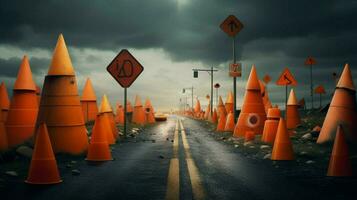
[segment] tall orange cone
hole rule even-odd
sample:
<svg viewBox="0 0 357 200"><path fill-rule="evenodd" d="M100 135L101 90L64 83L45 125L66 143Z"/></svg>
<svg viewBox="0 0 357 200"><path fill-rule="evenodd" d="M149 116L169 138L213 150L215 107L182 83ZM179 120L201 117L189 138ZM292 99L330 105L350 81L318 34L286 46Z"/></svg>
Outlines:
<svg viewBox="0 0 357 200"><path fill-rule="evenodd" d="M53 55L51 64L49 68L47 76L45 78L43 86L39 111L37 119L37 124L46 123L54 152L57 153L61 152L76 155L83 153L87 150L88 144L87 130L86 129L79 97L75 74L62 33L58 39Z"/></svg>
<svg viewBox="0 0 357 200"><path fill-rule="evenodd" d="M218 120L217 111L215 107L214 109L211 121L213 122L211 123L217 123Z"/></svg>
<svg viewBox="0 0 357 200"><path fill-rule="evenodd" d="M208 120L208 119L210 115L211 110L210 107L210 102L209 102L206 108L205 112L204 119Z"/></svg>
<svg viewBox="0 0 357 200"><path fill-rule="evenodd" d="M301 121L298 109L299 108L299 104L296 97L294 90L295 89L291 89L287 104L286 117L287 128L289 129L293 129L297 127L300 123L301 125Z"/></svg>
<svg viewBox="0 0 357 200"><path fill-rule="evenodd" d="M133 111L132 122L136 124L143 125L145 124L145 113L139 96L137 95L136 94L135 103L134 109Z"/></svg>
<svg viewBox="0 0 357 200"><path fill-rule="evenodd" d="M254 131L255 135L262 134L266 117L265 109L261 95L259 80L257 74L255 66L253 65L247 82L246 91L242 108L240 115L239 115L237 123L235 127L233 137L245 136L244 135L246 131Z"/></svg>
<svg viewBox="0 0 357 200"><path fill-rule="evenodd" d="M2 115L2 112L0 112L0 152L6 151L8 148L7 135L6 131L5 126Z"/></svg>
<svg viewBox="0 0 357 200"><path fill-rule="evenodd" d="M102 100L99 113L100 113L101 117L103 117L104 125L107 121L108 128L110 128L110 133L112 134L108 134L107 140L109 144L114 144L119 136L118 134L118 130L115 123L113 111L109 101L106 95L104 94L102 98Z"/></svg>
<svg viewBox="0 0 357 200"><path fill-rule="evenodd" d="M352 168L348 153L348 149L345 138L343 129L341 125L339 125L337 129L337 131L331 156L328 169L327 176L352 176Z"/></svg>
<svg viewBox="0 0 357 200"><path fill-rule="evenodd" d="M119 103L117 103L116 110L115 122L122 125L124 124L124 110L123 106Z"/></svg>
<svg viewBox="0 0 357 200"><path fill-rule="evenodd" d="M199 118L199 116L201 112L201 107L200 102L197 98L196 101L196 103L194 109L194 116L197 118Z"/></svg>
<svg viewBox="0 0 357 200"><path fill-rule="evenodd" d="M319 144L327 142L331 142L334 140L338 124L341 124L344 130L346 139L354 142L355 144L357 141L357 119L356 104L355 95L356 91L354 86L352 77L350 69L348 64L346 64L341 76L337 85L326 116L320 133L317 142Z"/></svg>
<svg viewBox="0 0 357 200"><path fill-rule="evenodd" d="M36 85L36 94L38 101L38 106L40 104L41 96L41 88L40 87Z"/></svg>
<svg viewBox="0 0 357 200"><path fill-rule="evenodd" d="M112 157L107 139L107 135L112 133L111 132L107 127L107 125L103 120L103 115L99 114L96 117L94 126L92 130L91 138L86 159L88 161L106 161L113 160Z"/></svg>
<svg viewBox="0 0 357 200"><path fill-rule="evenodd" d="M294 154L292 144L290 140L290 138L286 125L285 120L282 118L280 118L280 119L276 136L273 147L271 159L274 160L294 160Z"/></svg>
<svg viewBox="0 0 357 200"><path fill-rule="evenodd" d="M95 120L97 113L98 113L97 100L94 89L92 85L91 81L88 77L87 79L82 93L81 100L81 102L83 114L85 122L91 121Z"/></svg>
<svg viewBox="0 0 357 200"><path fill-rule="evenodd" d="M6 122L8 112L10 105L10 101L8 95L8 94L5 83L3 81L0 86L0 107L2 114L4 122L5 120Z"/></svg>
<svg viewBox="0 0 357 200"><path fill-rule="evenodd" d="M47 129L46 124L43 123L39 125L37 132L35 144L31 162L28 177L25 182L31 184L54 184L62 182L59 173L56 160L53 151L50 139L48 133Z"/></svg>
<svg viewBox="0 0 357 200"><path fill-rule="evenodd" d="M221 132L225 131L226 119L226 114L223 112L222 112L218 120L217 129L215 130Z"/></svg>
<svg viewBox="0 0 357 200"><path fill-rule="evenodd" d="M276 106L277 107L273 107L268 110L267 120L265 121L263 133L262 138L261 140L266 143L273 143L275 139L281 115L280 113L280 109Z"/></svg>
<svg viewBox="0 0 357 200"><path fill-rule="evenodd" d="M233 114L231 110L228 115L227 115L225 127L224 131L226 131L233 132L234 130L235 125L234 120Z"/></svg>
<svg viewBox="0 0 357 200"><path fill-rule="evenodd" d="M154 110L150 100L149 99L148 97L145 102L145 115L146 117L145 121L150 124L156 123L155 122Z"/></svg>
<svg viewBox="0 0 357 200"><path fill-rule="evenodd" d="M7 134L8 144L9 147L13 147L21 144L32 137L34 133L35 129L35 125L38 112L38 99L36 95L36 86L32 78L32 74L28 60L27 56L24 56L18 72L18 75L14 85L13 92L13 96L10 105L10 107L5 125Z"/></svg>
<svg viewBox="0 0 357 200"><path fill-rule="evenodd" d="M232 112L232 114L234 109L233 106L233 96L232 91L230 91L227 96L227 98L225 104L225 108L227 113L228 113Z"/></svg>
<svg viewBox="0 0 357 200"><path fill-rule="evenodd" d="M219 118L221 114L227 115L227 112L225 107L223 103L222 97L220 95L219 97L219 102L217 106L217 115Z"/></svg>
<svg viewBox="0 0 357 200"><path fill-rule="evenodd" d="M269 98L267 88L266 90L266 85L260 80L259 80L261 92L261 95L262 97L265 110L265 111L267 114L270 107L271 109L272 105Z"/></svg>

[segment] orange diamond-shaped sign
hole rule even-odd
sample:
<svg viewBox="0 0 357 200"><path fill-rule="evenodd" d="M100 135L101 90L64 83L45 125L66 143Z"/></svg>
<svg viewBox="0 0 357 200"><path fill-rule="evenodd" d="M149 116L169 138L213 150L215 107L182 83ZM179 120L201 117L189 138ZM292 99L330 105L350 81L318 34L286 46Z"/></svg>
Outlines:
<svg viewBox="0 0 357 200"><path fill-rule="evenodd" d="M108 65L107 70L112 76L123 88L127 88L131 86L131 85L141 73L144 69L142 65L132 56L128 50L124 49L113 59L113 61Z"/></svg>
<svg viewBox="0 0 357 200"><path fill-rule="evenodd" d="M226 33L230 36L233 37L239 32L241 31L244 26L243 25L234 15L230 15L221 23L220 28Z"/></svg>
<svg viewBox="0 0 357 200"><path fill-rule="evenodd" d="M306 59L304 64L307 65L315 65L316 64L316 60L312 57L308 56L310 57L306 57L308 58Z"/></svg>
<svg viewBox="0 0 357 200"><path fill-rule="evenodd" d="M297 81L296 80L288 68L285 68L281 75L280 76L276 83L278 85L290 85L295 86L297 85Z"/></svg>

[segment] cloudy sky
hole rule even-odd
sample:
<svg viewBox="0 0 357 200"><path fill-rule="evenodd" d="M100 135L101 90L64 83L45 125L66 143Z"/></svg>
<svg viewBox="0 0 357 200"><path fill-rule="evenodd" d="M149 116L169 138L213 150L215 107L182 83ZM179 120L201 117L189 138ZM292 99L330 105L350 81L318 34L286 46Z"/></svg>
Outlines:
<svg viewBox="0 0 357 200"><path fill-rule="evenodd" d="M309 68L303 65L305 58L309 55L315 57L318 63L313 69L315 86L322 84L330 94L334 88L333 72L340 74L345 63L349 63L355 78L357 78L357 25L354 21L357 17L357 1L353 0L336 1L332 0L313 1L309 0L292 1L280 0L263 1L259 0L101 0L94 1L84 0L63 1L47 0L21 1L15 0L0 0L0 80L5 81L10 93L22 57L26 53L30 58L30 64L37 84L42 86L58 35L63 32L76 72L80 93L86 77L91 77L98 98L105 92L114 106L116 100L123 101L123 90L107 72L106 67L121 49L126 48L141 62L145 70L128 91L130 100L134 100L135 93L144 98L149 97L157 109L162 110L177 109L180 98L185 99L182 88L194 86L194 94L203 105L207 104L205 96L210 93L210 79L207 73L200 73L198 79L192 78L192 68L208 68L213 66L220 71L215 74L215 82L219 82L222 86L218 92L225 98L227 92L232 89L232 81L228 74L228 66L232 59L232 39L220 30L219 25L230 14L237 16L245 27L236 37L237 57L243 68L243 76L237 80L238 106L241 106L246 80L252 64L256 65L259 77L269 74L273 80L268 86L270 98L274 104L281 104L285 97L285 89L274 84L280 73L285 67L289 67L296 77L299 84L296 88L298 98L309 99ZM324 95L324 103L330 99L330 95Z"/></svg>

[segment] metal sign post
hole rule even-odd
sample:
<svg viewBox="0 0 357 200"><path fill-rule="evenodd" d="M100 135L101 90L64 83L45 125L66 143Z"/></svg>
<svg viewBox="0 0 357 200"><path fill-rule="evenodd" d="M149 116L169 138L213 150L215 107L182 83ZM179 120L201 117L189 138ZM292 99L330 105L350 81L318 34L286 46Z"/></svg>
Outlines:
<svg viewBox="0 0 357 200"><path fill-rule="evenodd" d="M107 66L107 70L112 76L124 89L124 127L123 133L125 138L127 134L127 88L131 86L131 85L137 78L142 72L144 69L142 65L132 56L128 50L124 49L112 60L112 62Z"/></svg>
<svg viewBox="0 0 357 200"><path fill-rule="evenodd" d="M242 23L233 15L229 15L221 24L220 27L228 36L232 37L233 46L232 44L233 52L233 65L237 64L236 63L235 43L235 37L242 29L244 27ZM233 76L233 93L234 97L233 101L234 111L233 113L234 119L235 124L237 119L236 112L236 77L238 76Z"/></svg>

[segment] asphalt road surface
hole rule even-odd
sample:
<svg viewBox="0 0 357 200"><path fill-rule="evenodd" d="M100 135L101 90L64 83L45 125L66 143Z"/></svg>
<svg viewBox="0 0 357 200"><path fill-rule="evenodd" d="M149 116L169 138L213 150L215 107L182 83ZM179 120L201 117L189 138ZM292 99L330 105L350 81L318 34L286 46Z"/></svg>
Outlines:
<svg viewBox="0 0 357 200"><path fill-rule="evenodd" d="M72 168L67 168L65 163L59 164L63 183L51 186L32 186L24 183L14 182L7 185L0 199L44 199L48 200L63 199L190 199L289 199L353 199L342 194L327 191L319 185L307 187L295 179L276 173L275 167L263 165L236 152L234 146L229 146L210 137L207 130L200 125L197 121L187 118L172 116L165 122L146 128L136 137L115 145L112 152L114 161L93 165L81 159L74 164L76 168L80 170L80 175L74 176L71 172Z"/></svg>

